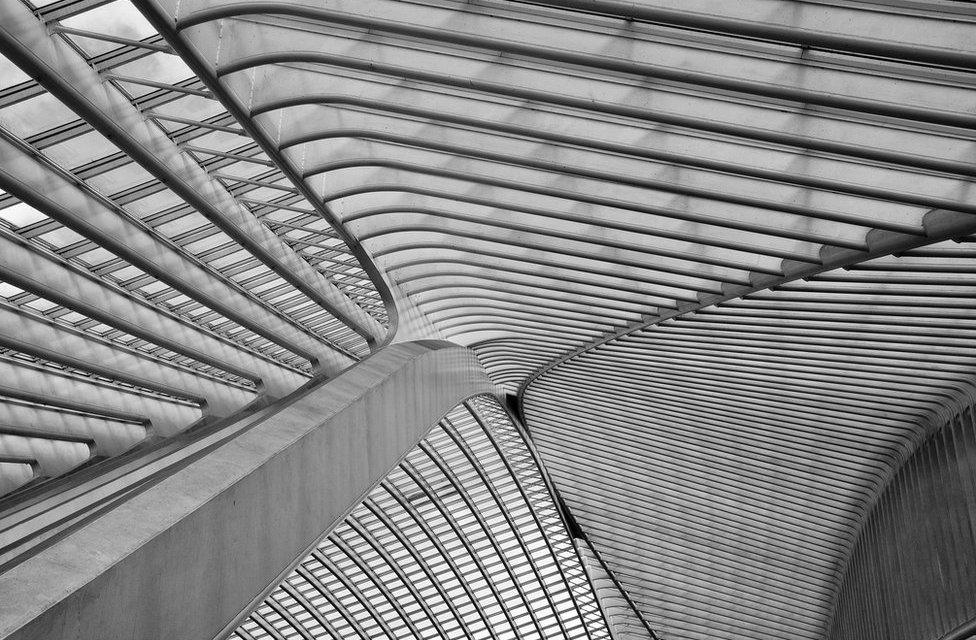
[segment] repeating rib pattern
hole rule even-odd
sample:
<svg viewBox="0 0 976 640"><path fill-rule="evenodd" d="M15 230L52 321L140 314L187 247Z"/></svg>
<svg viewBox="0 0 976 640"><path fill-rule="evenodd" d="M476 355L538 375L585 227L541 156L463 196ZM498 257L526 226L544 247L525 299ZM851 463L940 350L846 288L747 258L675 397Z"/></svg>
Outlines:
<svg viewBox="0 0 976 640"><path fill-rule="evenodd" d="M398 639L551 639L610 640L609 632L580 560L530 451L506 413L492 397L480 396L453 410L294 570L230 636L240 640L329 638Z"/></svg>
<svg viewBox="0 0 976 640"><path fill-rule="evenodd" d="M921 638L940 638L959 640L970 636L976 628L976 555L976 423L971 403L953 417L905 463L896 475L864 525L845 575L829 636L833 640L905 640ZM911 576L907 579L892 579L891 576Z"/></svg>
<svg viewBox="0 0 976 640"><path fill-rule="evenodd" d="M862 526L880 492L917 446L944 424L952 410L973 398L971 345L976 338L972 297L976 290L976 253L969 242L944 243L884 258L756 294L611 340L549 370L530 385L523 398L526 420L542 458L572 513L652 626L663 638L823 638L846 564Z"/></svg>

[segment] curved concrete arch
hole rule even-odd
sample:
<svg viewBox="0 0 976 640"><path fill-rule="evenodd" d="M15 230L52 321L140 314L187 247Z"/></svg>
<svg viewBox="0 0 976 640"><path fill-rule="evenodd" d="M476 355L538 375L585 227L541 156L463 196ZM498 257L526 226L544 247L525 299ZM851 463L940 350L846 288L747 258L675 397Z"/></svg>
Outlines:
<svg viewBox="0 0 976 640"><path fill-rule="evenodd" d="M490 16L471 14L468 24L456 31L447 31L434 26L436 18L431 15L417 15L418 22L431 21L431 25L416 24L332 10L308 3L231 3L195 11L177 21L177 29L184 30L219 19L252 15L283 15L323 21L355 28L369 29L401 37L433 40L455 46L487 50L556 64L638 76L662 81L688 84L772 99L789 101L950 126L972 127L975 123L964 114L937 111L893 102L869 101L858 96L818 93L817 89L800 81L791 86L788 79L782 85L763 82L757 79L769 71L752 72L742 69L724 74L666 66L667 62L649 63L655 56L649 51L632 52L632 59L596 54L600 47L607 47L603 33L586 39L584 35L575 51L561 47L558 38L572 37L568 32L557 35L560 27L538 26L540 40L529 40L528 32L537 25L522 25L523 42L499 36L512 28L507 22L511 18L497 13ZM255 66L300 60L314 63L322 57L313 50L298 50L237 57L220 68L220 76L238 72ZM757 68L784 66L773 54L765 65L757 64ZM303 46L299 39L288 44L293 47ZM616 36L627 41L633 30L629 34ZM589 42L602 36L602 43ZM668 46L662 43L659 48L663 52ZM481 35L495 32L495 37ZM650 40L638 44L651 45ZM577 29L575 36L584 33ZM696 60L704 68L704 61Z"/></svg>
<svg viewBox="0 0 976 640"><path fill-rule="evenodd" d="M573 199L583 203L613 205L606 197L585 195L588 189L578 187L573 178L579 178L579 185L602 183L613 185L622 192L645 193L643 200L660 191L673 195L712 201L815 220L821 215L819 208L793 204L786 200L777 200L778 195L757 197L753 188L742 183L725 191L695 187L689 173L675 170L669 183L665 178L656 179L638 178L606 171L592 171L561 163L514 156L495 156L485 153L458 153L437 149L429 150L395 144L374 144L365 149L354 148L347 158L339 156L306 169L303 175L308 178L340 169L358 166L371 166L421 171L430 175L461 179L459 173L446 168L452 158L455 165L461 160L479 169L479 174L469 175L468 182L512 187L515 182L524 191ZM923 212L908 210L909 223L880 223L886 230L917 235ZM561 183L573 186L554 189L535 184L544 181L535 176L548 176L566 174ZM519 173L520 181L502 177L516 167L524 167ZM867 206L871 203L860 199L856 203L846 202L847 207ZM666 210L642 209L649 214L667 215ZM809 196L826 197L826 193L817 191ZM389 149L388 153L379 153L376 147ZM954 207L969 209L968 205L958 205ZM642 198L635 197L634 202L641 202ZM531 183L525 178L536 178ZM627 209L626 198L622 206Z"/></svg>
<svg viewBox="0 0 976 640"><path fill-rule="evenodd" d="M589 96L576 89L568 75L562 78L563 91L539 89L548 85L535 81L506 81L507 77L529 72L510 67L510 72L496 80L479 77L462 78L447 72L428 71L379 61L376 55L368 64L355 56L333 56L326 61L332 68L344 70L346 76L310 72L310 67L300 68L278 65L256 68L255 72L267 75L257 87L257 104L285 100L296 93L318 95L332 90L333 82L345 79L351 73L359 74L366 83L383 83L389 90L399 90L404 81L436 90L447 90L471 97L483 104L502 99L545 112L555 107L608 117L624 118L656 128L670 127L743 139L898 165L972 176L974 168L952 158L961 158L958 153L939 157L960 143L949 135L937 148L926 145L924 137L905 129L898 133L903 144L907 137L926 149L923 154L913 153L899 144L878 144L892 132L876 122L861 120L856 126L830 114L805 111L802 116L816 125L811 127L825 134L816 138L791 130L789 126L771 127L768 118L776 118L775 112L799 113L786 105L777 105L774 111L766 105L735 100L719 95L708 96L708 100L722 102L723 117L717 118L710 112L687 102L662 107L669 99L705 102L702 96L680 95L667 86L656 87L657 101L650 101L651 89L629 83L626 95L614 89L613 78L595 76L587 80L600 88ZM353 94L366 92L359 84ZM377 95L375 102L382 102L384 95ZM295 80L295 74L301 74L301 83Z"/></svg>
<svg viewBox="0 0 976 640"><path fill-rule="evenodd" d="M434 242L398 246L396 251L384 254L389 257L384 261L390 270L404 269L415 266L435 263L480 264L470 257L449 257L439 254L434 258L421 257L402 261L393 259L394 257L409 251L413 252L435 247L447 251L454 251L462 256L470 255L496 259L524 264L531 264L576 272L592 276L604 276L679 288L674 282L650 277L642 277L624 272L617 272L607 269L597 269L584 267L577 263L572 264L521 255L515 256L503 252L480 249L467 245L460 247L453 243L440 245ZM535 253L563 253L552 251L550 246L545 252L542 248L532 248ZM511 246L502 239L495 241L486 238L484 242ZM582 257L578 253L575 257Z"/></svg>
<svg viewBox="0 0 976 640"><path fill-rule="evenodd" d="M321 118L322 114L289 114L288 121L280 125L280 150L303 146L307 154L311 144L340 139L381 142L540 168L552 167L551 163L542 162L528 156L519 148L545 144L550 156L561 150L567 156L572 149L579 148L594 156L603 156L606 165L616 157L640 159L647 173L652 173L658 162L690 169L725 174L767 182L783 183L860 198L881 199L894 204L953 210L972 213L976 208L961 200L922 194L923 181L935 182L934 190L938 190L938 178L916 172L893 177L890 182L875 179L881 186L852 183L850 179L821 177L801 174L792 166L780 171L750 167L747 148L739 152L745 156L737 162L712 161L695 156L654 151L642 146L623 144L613 144L566 135L544 134L528 127L497 126L475 128L477 121L463 127L379 115L367 117L356 111L347 111L333 119ZM833 222L866 225L864 218L820 210L818 217ZM584 163L565 162L575 168L559 167L563 173L589 175ZM892 185L905 184L904 180L914 180L913 193L899 193ZM675 186L667 181L659 181L654 187L666 190ZM953 179L945 178L941 189L953 186ZM504 154L491 149L495 146L506 147ZM871 176L861 175L859 180L871 182ZM836 169L843 170L843 163L838 160ZM457 144L454 139L465 140L465 144ZM590 173L590 177L607 175ZM792 157L784 152L784 158Z"/></svg>
<svg viewBox="0 0 976 640"><path fill-rule="evenodd" d="M577 124L591 124L594 120L591 111L571 111L561 114L550 106L543 110L542 105L521 108L537 116L531 122L540 126L535 127L471 116L464 109L475 111L484 105L489 96L465 97L457 112L434 108L418 108L414 103L433 90L399 86L393 91L370 90L370 83L364 81L354 85L359 93L339 93L334 86L329 93L302 92L268 99L255 105L251 110L252 117L279 110L310 106L320 106L346 110L352 109L387 115L392 114L444 126L445 124L540 139L564 144L588 146L606 151L636 155L640 157L738 173L751 170L732 163L710 162L695 156L603 141L594 137L547 132L548 128L558 129L551 118L542 118L542 114L563 115L567 120L575 119ZM842 153L834 146L819 146L813 141L802 144L812 150L869 160L881 160L887 164L913 169L922 169L958 175L975 175L976 171L966 164L907 155L888 154L880 157L869 150L844 147ZM629 115L627 125L631 136L635 128L649 135L656 130ZM780 173L755 172L752 176L791 181L804 178ZM795 145L797 140L779 139L776 142ZM748 139L753 137L739 132L737 137ZM696 128L707 125L699 123Z"/></svg>

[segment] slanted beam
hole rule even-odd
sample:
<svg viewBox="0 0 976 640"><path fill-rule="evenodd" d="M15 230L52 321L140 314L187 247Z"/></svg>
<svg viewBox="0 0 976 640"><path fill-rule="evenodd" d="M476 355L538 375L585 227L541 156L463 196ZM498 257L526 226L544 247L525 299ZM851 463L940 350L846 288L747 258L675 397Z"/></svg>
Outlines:
<svg viewBox="0 0 976 640"><path fill-rule="evenodd" d="M40 358L152 390L201 403L207 415L226 416L240 409L256 398L256 394L249 389L237 386L131 349L126 348L55 322L12 305L0 303L0 345Z"/></svg>
<svg viewBox="0 0 976 640"><path fill-rule="evenodd" d="M10 427L0 424L0 448L5 454L32 458L38 461L40 475L47 477L57 477L86 462L95 454L95 441L75 438L70 439L39 436L31 431Z"/></svg>
<svg viewBox="0 0 976 640"><path fill-rule="evenodd" d="M29 153L29 148L5 135L0 135L0 187L42 212L204 305L312 362L321 364L324 371L334 374L355 362L327 343L317 339L238 287L218 276L171 243L86 189L73 182L47 164Z"/></svg>
<svg viewBox="0 0 976 640"><path fill-rule="evenodd" d="M214 367L254 381L259 389L276 398L285 395L306 382L308 377L158 308L147 301L101 279L58 257L27 242L0 227L0 279L120 330Z"/></svg>
<svg viewBox="0 0 976 640"><path fill-rule="evenodd" d="M170 436L183 430L201 418L201 413L198 407L176 402L60 371L10 359L0 359L0 396L6 396L37 403L63 407L78 411L133 421L141 419L148 422L156 434Z"/></svg>
<svg viewBox="0 0 976 640"><path fill-rule="evenodd" d="M54 95L114 142L136 161L282 277L372 344L382 343L387 332L376 320L355 304L331 282L300 257L279 237L262 224L217 181L210 176L186 153L149 121L113 86L98 75L66 42L49 34L43 22L39 21L26 6L16 0L3 0L0 4L0 41L6 56L32 76Z"/></svg>
<svg viewBox="0 0 976 640"><path fill-rule="evenodd" d="M13 456L0 456L0 497L39 478L40 470L36 459Z"/></svg>
<svg viewBox="0 0 976 640"><path fill-rule="evenodd" d="M6 399L0 403L0 424L6 428L13 427L40 437L53 438L80 439L93 441L97 455L115 456L136 445L147 436L147 430L144 425L65 410L50 406L37 405Z"/></svg>
<svg viewBox="0 0 976 640"><path fill-rule="evenodd" d="M215 638L260 599L324 534L332 529L447 412L471 395L490 391L492 387L472 352L450 343L427 341L390 345L337 378L290 398L235 433L189 460L181 458L178 470L163 469L147 488L0 575L0 636L12 640L97 637L104 640L143 638ZM232 558L220 550L233 549Z"/></svg>

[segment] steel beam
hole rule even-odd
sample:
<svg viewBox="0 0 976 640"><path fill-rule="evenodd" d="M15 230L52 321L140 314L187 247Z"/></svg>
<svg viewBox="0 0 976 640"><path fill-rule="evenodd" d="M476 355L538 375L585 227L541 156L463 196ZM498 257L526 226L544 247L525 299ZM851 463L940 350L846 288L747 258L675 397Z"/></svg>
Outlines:
<svg viewBox="0 0 976 640"><path fill-rule="evenodd" d="M668 88L626 84L612 78L587 78L586 83L574 83L566 72L556 73L550 88L542 81L547 75L535 69L510 67L496 77L458 75L449 70L428 72L408 64L387 64L382 59L399 60L398 54L369 56L369 62L360 57L331 56L327 64L340 69L341 73L313 72L307 67L271 66L255 69L255 94L252 115L314 102L423 117L422 105L432 105L437 121L453 122L457 116L467 122L480 116L484 121L515 123L548 130L549 114L581 115L609 123L625 123L649 132L673 132L681 136L711 134L731 142L767 148L774 145L907 168L976 177L976 168L964 161L965 138L943 138L938 146L927 146L922 156L918 147L924 145L926 133L892 127L889 123L866 120L846 122L815 111L729 102L726 97L685 95ZM821 133L815 137L804 133L813 130ZM799 119L804 126L791 126ZM527 74L520 83L518 75Z"/></svg>
<svg viewBox="0 0 976 640"><path fill-rule="evenodd" d="M523 160L502 156L443 152L379 143L362 150L341 148L341 155L334 150L329 161L308 166L304 175L308 178L334 171L359 167L396 170L434 178L442 178L518 191L613 209L637 212L651 216L670 217L755 233L755 223L711 222L702 214L682 214L675 209L646 203L653 200L666 202L676 196L692 199L701 208L711 207L718 219L720 207L748 213L751 217L774 216L785 226L798 220L836 222L842 217L847 228L841 227L849 237L851 225L857 228L856 241L862 241L866 228L877 228L894 232L923 235L916 222L925 208L908 209L905 205L884 205L881 201L862 199L849 200L838 203L852 212L862 208L897 208L906 222L879 221L873 226L870 219L846 214L842 216L821 213L821 208L786 201L791 190L782 185L759 198L749 183L721 181L704 188L700 179L649 179L640 176L640 165L618 168L622 173L591 171L547 161ZM807 233L796 239L852 247L852 242L837 236L831 240L823 236L816 238ZM784 229L778 233L772 225L765 233L770 236L797 237L797 233ZM945 210L976 214L976 209L968 204L959 204ZM810 199L832 201L826 192L810 192ZM323 195L334 199L340 191L334 187ZM382 175L382 183L397 182ZM606 196L610 184L617 191ZM457 168L463 162L466 169ZM774 187L766 185L767 192Z"/></svg>
<svg viewBox="0 0 976 640"><path fill-rule="evenodd" d="M11 232L0 229L0 279L113 327L214 367L254 381L259 392L264 391L273 397L281 397L308 381L306 376L154 306L150 303L77 267L19 238Z"/></svg>
<svg viewBox="0 0 976 640"><path fill-rule="evenodd" d="M927 237L923 238L876 232L868 252L839 251L832 253L824 253L822 266L812 266L785 261L783 265L784 275L780 277L756 279L753 286L732 291L720 296L703 295L695 306L674 311L665 311L608 334L586 345L573 350L546 364L523 382L520 393L525 391L540 376L583 353L597 348L602 345L673 318L679 318L704 308L730 301L764 289L778 287L790 282L808 279L827 271L857 264L869 260L894 254L898 255L910 250L976 232L976 220L971 216L959 215L939 210L934 210L926 214L923 223ZM919 334L915 330L913 338Z"/></svg>
<svg viewBox="0 0 976 640"><path fill-rule="evenodd" d="M113 456L126 451L146 438L148 429L142 424L118 421L85 413L75 412L51 406L38 405L7 399L0 403L0 425L10 425L40 437L57 438L79 438L92 441L99 455Z"/></svg>
<svg viewBox="0 0 976 640"><path fill-rule="evenodd" d="M353 362L323 341L315 338L236 285L222 278L199 262L107 201L93 194L29 153L23 145L0 134L0 186L45 214L93 241L193 299L312 362L320 361L329 373L335 373Z"/></svg>
<svg viewBox="0 0 976 640"><path fill-rule="evenodd" d="M795 11L795 6L786 0L761 3L739 3L732 5L723 1L663 2L658 6L619 0L557 0L541 3L567 9L614 16L628 21L640 21L685 29L709 31L748 39L767 40L791 44L804 48L814 48L875 57L901 59L919 63L976 69L976 55L964 47L971 45L963 19L954 24L953 13L958 10L961 18L973 15L964 7L917 5L911 17L901 15L896 4L867 6L831 4L831 11L835 16L829 23L812 12ZM878 28L879 21L884 21L887 28Z"/></svg>
<svg viewBox="0 0 976 640"><path fill-rule="evenodd" d="M202 404L205 414L221 417L229 415L241 409L256 398L256 393L248 388L226 383L218 379L98 338L14 306L0 302L0 345L17 351L60 364Z"/></svg>
<svg viewBox="0 0 976 640"><path fill-rule="evenodd" d="M235 118L308 202L335 230L349 252L366 274L382 302L389 325L388 331L379 328L383 337L381 344L389 344L395 334L398 323L398 309L391 290L383 274L373 263L371 257L361 245L356 237L347 231L326 203L322 201L302 178L300 166L296 167L277 150L273 137L252 121L247 112L247 108L235 94L223 87L211 62L200 55L195 43L183 38L175 27L171 12L174 8L171 3L152 0L136 0L135 4L152 24L219 100L231 115ZM367 336L367 341L374 348L380 345ZM178 3L174 10L180 11Z"/></svg>
<svg viewBox="0 0 976 640"><path fill-rule="evenodd" d="M437 42L441 46L469 48L547 63L555 67L572 67L611 74L621 74L720 92L736 92L747 98L784 101L947 126L973 128L976 118L954 106L962 90L927 86L902 68L888 71L885 87L892 95L864 95L877 80L856 66L804 64L808 73L797 73L795 56L776 49L756 50L732 63L716 45L702 40L667 39L633 27L611 34L556 20L529 20L502 9L482 13L456 7L417 7L386 2L371 2L355 13L305 2L289 2L232 2L190 11L176 23L183 30L225 18L261 15L286 16L350 27L388 36ZM252 53L246 49L259 38L231 37L221 73L230 73L263 64L324 60L301 39L307 34L293 29L295 36L273 52ZM626 49L626 56L607 53ZM314 38L320 34L311 32L306 37ZM687 50L694 46L694 56Z"/></svg>
<svg viewBox="0 0 976 640"><path fill-rule="evenodd" d="M132 421L144 420L149 423L154 433L164 436L171 436L187 428L200 419L202 414L197 407L142 393L33 364L7 359L0 359L0 396L6 396L37 403L47 404L107 417Z"/></svg>
<svg viewBox="0 0 976 640"><path fill-rule="evenodd" d="M627 184L636 179L646 188L710 199L723 199L723 190L696 188L693 176L673 174L675 164L690 174L701 173L717 184L728 176L751 181L758 193L769 189L764 183L777 183L851 197L879 200L897 205L925 207L976 213L976 207L959 198L945 197L959 181L956 176L942 178L918 172L896 172L887 167L860 166L857 182L851 182L849 161L811 155L802 172L795 168L795 151L729 145L724 141L709 141L714 148L709 155L683 152L682 142L689 146L698 141L676 141L673 133L660 141L647 140L652 132L604 124L602 129L590 119L575 118L563 123L553 114L547 118L548 127L519 126L508 123L482 122L475 118L449 117L427 114L422 120L324 108L287 110L281 115L281 149L302 146L308 167L333 157L336 139L386 143L594 179L616 179ZM885 224L858 212L846 213L811 207L807 215L811 218L861 226ZM721 225L730 223L720 218L709 221L706 216L679 209L661 209L660 215ZM641 133L639 144L615 142L626 133L629 138ZM763 198L754 196L756 205L776 211L776 199L761 205ZM559 130L589 130L589 136L563 133ZM892 183L907 186L912 183L912 192L892 188ZM540 144L548 148L544 158L538 157ZM446 126L438 121L443 119L462 126ZM828 244L832 238L828 234L818 240Z"/></svg>
<svg viewBox="0 0 976 640"><path fill-rule="evenodd" d="M719 170L722 165L734 173L748 169L736 163L709 164L703 157L668 150L671 135L689 141L693 132L709 131L732 139L715 140L717 146L735 145L740 148L756 150L756 141L770 142L788 147L804 149L842 158L855 158L898 167L904 170L925 170L976 178L976 167L963 161L919 155L906 151L893 151L799 136L785 132L737 129L732 125L702 120L694 124L685 120L654 122L657 112L649 109L641 118L600 113L605 103L595 102L590 110L557 106L557 101L567 97L555 95L547 102L523 100L511 105L503 94L490 96L457 87L450 95L436 91L430 82L398 84L368 76L362 79L333 75L326 91L318 91L319 83L307 82L300 88L285 94L288 79L317 77L302 69L275 69L274 81L256 88L255 104L250 112L252 118L279 110L314 106L350 112L361 111L373 114L395 115L427 122L461 126L635 155L649 159L707 166ZM791 182L797 175L781 171L775 178ZM625 144L639 137L642 142L650 137L659 144ZM660 129L662 124L676 126L666 133ZM769 152L769 145L761 145L760 150ZM449 75L443 81L450 85Z"/></svg>
<svg viewBox="0 0 976 640"><path fill-rule="evenodd" d="M332 283L303 260L278 236L265 227L245 208L235 201L223 186L201 169L194 159L184 152L141 114L120 92L102 78L64 41L51 35L26 6L14 0L4 0L0 5L0 41L4 46L6 55L104 135L111 139L137 162L294 286L314 300L371 343L381 343L386 332L378 322L350 300ZM335 362L334 354L320 351L315 354L327 367Z"/></svg>

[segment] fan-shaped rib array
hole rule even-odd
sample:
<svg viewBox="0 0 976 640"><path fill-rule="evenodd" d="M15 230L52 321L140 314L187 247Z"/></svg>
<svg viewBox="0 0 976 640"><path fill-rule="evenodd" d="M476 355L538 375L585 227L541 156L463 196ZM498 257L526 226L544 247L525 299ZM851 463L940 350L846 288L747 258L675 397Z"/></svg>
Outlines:
<svg viewBox="0 0 976 640"><path fill-rule="evenodd" d="M230 636L242 640L317 638L395 638L466 639L546 638L599 640L611 637L574 546L530 450L503 409L491 397L476 397L449 413L373 492L303 559Z"/></svg>
<svg viewBox="0 0 976 640"><path fill-rule="evenodd" d="M552 368L529 385L523 402L534 440L568 506L654 628L671 638L824 638L850 551L879 493L915 448L974 396L972 342L976 338L972 299L976 289L976 253L969 244L942 243L762 292L622 336Z"/></svg>
<svg viewBox="0 0 976 640"><path fill-rule="evenodd" d="M830 637L836 640L858 639L965 638L973 633L976 614L976 559L972 552L976 542L976 507L973 490L976 485L976 429L973 405L963 408L937 433L920 447L898 472L865 523L852 555L838 600ZM901 575L912 576L907 580L891 580L886 576L896 568Z"/></svg>
<svg viewBox="0 0 976 640"><path fill-rule="evenodd" d="M554 358L628 325L678 313L798 277L941 238L925 217L932 211L963 216L961 234L971 227L971 126L972 16L929 8L910 13L867 3L824 7L825 18L804 3L747 1L739 9L705 1L680 10L612 2L401 2L390 0L348 3L163 0L148 5L210 78L273 142L283 157L365 247L397 288L446 336L475 347L498 380L513 389L530 373Z"/></svg>
<svg viewBox="0 0 976 640"><path fill-rule="evenodd" d="M550 0L285 0L59 0L45 6L0 0L0 81L0 441L0 493L205 418L225 416L355 363L383 340L446 337L472 347L500 387L521 397L529 428L564 500L586 535L610 621L596 632L582 571L557 589L547 564L574 546L542 517L552 502L509 502L493 490L498 460L475 462L453 424L439 428L238 630L238 637L573 637L603 633L674 638L816 638L827 634L852 549L879 496L914 449L972 400L976 117L976 13L964 2L843 0ZM545 534L518 528L531 519Z"/></svg>
<svg viewBox="0 0 976 640"><path fill-rule="evenodd" d="M229 416L254 403L281 396L305 383L312 374L332 375L362 358L385 338L386 313L380 295L336 231L329 225L130 3L120 0L108 3L55 2L33 12L18 1L0 5L0 248L0 455L4 456L0 494L121 453L147 438L171 436L205 420Z"/></svg>

